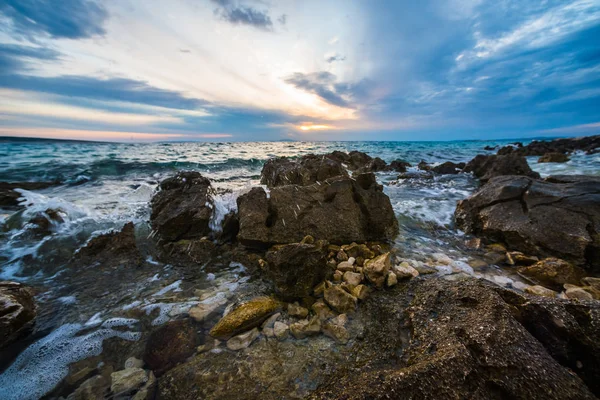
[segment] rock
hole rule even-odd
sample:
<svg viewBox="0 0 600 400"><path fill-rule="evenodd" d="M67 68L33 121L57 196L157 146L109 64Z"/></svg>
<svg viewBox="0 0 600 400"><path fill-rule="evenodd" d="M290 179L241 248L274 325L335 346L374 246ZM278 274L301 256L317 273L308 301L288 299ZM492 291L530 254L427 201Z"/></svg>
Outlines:
<svg viewBox="0 0 600 400"><path fill-rule="evenodd" d="M313 295L316 297L322 297L325 289L331 286L331 283L327 281L323 281L316 286L315 287L313 291Z"/></svg>
<svg viewBox="0 0 600 400"><path fill-rule="evenodd" d="M520 252L512 251L514 252L507 252L506 257L507 263L510 265L527 266L532 265L538 262L539 258L535 256L527 256Z"/></svg>
<svg viewBox="0 0 600 400"><path fill-rule="evenodd" d="M122 396L136 390L146 383L149 379L148 374L146 371L140 368L130 368L118 371L111 374L111 390L115 396Z"/></svg>
<svg viewBox="0 0 600 400"><path fill-rule="evenodd" d="M259 329L255 328L249 331L238 335L231 338L227 341L227 348L235 351L243 349L249 347L250 345L260 334Z"/></svg>
<svg viewBox="0 0 600 400"><path fill-rule="evenodd" d="M266 328L271 328L273 327L275 322L281 317L281 313L278 313L274 314L268 318L261 324L261 328L265 329Z"/></svg>
<svg viewBox="0 0 600 400"><path fill-rule="evenodd" d="M513 153L525 156L543 156L548 153L558 153L560 154L571 153L578 150L587 152L587 154L593 154L600 146L600 135L592 136L574 138L563 138L550 141L533 141L528 145L517 148L510 146L504 147L498 151L498 154L505 153Z"/></svg>
<svg viewBox="0 0 600 400"><path fill-rule="evenodd" d="M336 257L337 260L341 262L347 261L349 259L347 255L344 251L345 250L340 249L337 254Z"/></svg>
<svg viewBox="0 0 600 400"><path fill-rule="evenodd" d="M349 257L347 261L351 266L355 266L354 265L356 261L357 260L353 257Z"/></svg>
<svg viewBox="0 0 600 400"><path fill-rule="evenodd" d="M356 286L360 284L362 280L362 274L349 271L348 271L343 274L343 281L351 285Z"/></svg>
<svg viewBox="0 0 600 400"><path fill-rule="evenodd" d="M340 272L345 272L349 271L353 272L355 270L354 265L347 261L342 261L344 262L340 262L337 266L337 270L342 271Z"/></svg>
<svg viewBox="0 0 600 400"><path fill-rule="evenodd" d="M37 313L33 290L19 283L7 281L0 281L0 349L13 342L30 331L35 321Z"/></svg>
<svg viewBox="0 0 600 400"><path fill-rule="evenodd" d="M306 155L294 160L286 157L281 157L270 159L265 163L261 172L261 183L270 187L289 185L300 185L304 186L314 184L336 176L348 176L347 172L340 162L323 156L313 155Z"/></svg>
<svg viewBox="0 0 600 400"><path fill-rule="evenodd" d="M347 316L345 314L341 314L325 322L322 327L323 334L334 339L337 343L344 344L348 343L350 335L345 326L348 320Z"/></svg>
<svg viewBox="0 0 600 400"><path fill-rule="evenodd" d="M338 151L335 151L324 156L341 163L347 167L350 171L363 172L374 172L386 169L386 165L384 161L379 158L374 159L365 153L358 151L353 151L346 153Z"/></svg>
<svg viewBox="0 0 600 400"><path fill-rule="evenodd" d="M157 377L161 375L166 371L172 368L177 364L183 361L195 352L197 344L196 331L193 325L189 319L168 322L151 333L146 344L143 359Z"/></svg>
<svg viewBox="0 0 600 400"><path fill-rule="evenodd" d="M445 162L437 166L432 167L431 170L436 173L439 174L458 174L465 167L465 163L458 163L458 164L451 162Z"/></svg>
<svg viewBox="0 0 600 400"><path fill-rule="evenodd" d="M124 366L125 369L132 368L142 368L144 365L143 361L135 357L130 357L125 361Z"/></svg>
<svg viewBox="0 0 600 400"><path fill-rule="evenodd" d="M159 185L160 191L154 195L151 201L152 212L150 217L152 228L164 241L173 242L183 239L198 239L210 235L211 231L209 226L213 205L212 195L214 191L209 180L197 172L178 172L174 177L163 180Z"/></svg>
<svg viewBox="0 0 600 400"><path fill-rule="evenodd" d="M218 339L227 339L234 335L248 330L258 326L271 315L278 311L281 307L281 303L270 297L258 297L242 304L223 317L210 331L211 336Z"/></svg>
<svg viewBox="0 0 600 400"><path fill-rule="evenodd" d="M263 335L268 338L273 338L275 337L274 328L270 327L266 327L262 329L262 331Z"/></svg>
<svg viewBox="0 0 600 400"><path fill-rule="evenodd" d="M380 288L384 285L387 275L391 267L391 253L385 253L373 259L366 261L364 267L363 271L367 279L375 285Z"/></svg>
<svg viewBox="0 0 600 400"><path fill-rule="evenodd" d="M132 400L151 400L155 398L156 386L156 379L151 370L149 373L148 380L136 394L132 398Z"/></svg>
<svg viewBox="0 0 600 400"><path fill-rule="evenodd" d="M103 400L106 398L108 390L110 386L109 380L105 377L101 375L97 375L90 378L85 381L72 393L67 397L67 400Z"/></svg>
<svg viewBox="0 0 600 400"><path fill-rule="evenodd" d="M538 163L562 163L566 162L570 160L568 156L565 154L560 153L556 152L550 152L552 153L547 153L542 156L538 159Z"/></svg>
<svg viewBox="0 0 600 400"><path fill-rule="evenodd" d="M582 280L583 283L589 286L595 290L600 292L600 278L592 277L584 277Z"/></svg>
<svg viewBox="0 0 600 400"><path fill-rule="evenodd" d="M335 317L336 315L325 303L322 299L320 299L314 303L311 307L315 315L316 316L322 321Z"/></svg>
<svg viewBox="0 0 600 400"><path fill-rule="evenodd" d="M497 146L492 146L486 145L484 148L484 150L488 151L492 151L497 149L499 147Z"/></svg>
<svg viewBox="0 0 600 400"><path fill-rule="evenodd" d="M316 240L324 239L337 244L353 242L378 241L392 240L398 232L398 224L389 199L377 182L373 174L360 174L353 179L341 177L332 178L319 185L304 186L290 185L271 188L269 198L263 188L254 188L237 199L240 223L240 229L237 238L243 245L258 248L266 248L274 244L298 243L305 235L312 235Z"/></svg>
<svg viewBox="0 0 600 400"><path fill-rule="evenodd" d="M209 301L202 302L197 305L190 308L189 313L190 317L199 322L207 321L217 315L219 310L226 304L227 304L228 300L226 296L221 297L217 296Z"/></svg>
<svg viewBox="0 0 600 400"><path fill-rule="evenodd" d="M423 160L422 160L418 163L417 168L420 170L426 171L430 171L432 168L428 163Z"/></svg>
<svg viewBox="0 0 600 400"><path fill-rule="evenodd" d="M401 173L402 173L406 172L408 167L411 167L411 164L405 161L401 160L393 160L388 167L388 170L395 171Z"/></svg>
<svg viewBox="0 0 600 400"><path fill-rule="evenodd" d="M600 271L600 206L600 178L591 176L552 176L543 181L530 179L526 177L505 176L492 179L469 198L458 203L455 215L457 227L467 232L505 243L512 249L540 257L557 257L574 263L591 271Z"/></svg>
<svg viewBox="0 0 600 400"><path fill-rule="evenodd" d="M392 287L396 285L398 283L398 279L395 273L393 272L389 272L387 276L386 282L386 286L388 287Z"/></svg>
<svg viewBox="0 0 600 400"><path fill-rule="evenodd" d="M19 199L23 195L16 189L21 189L31 191L42 190L60 184L59 182L0 182L0 208L11 209L16 209L20 208Z"/></svg>
<svg viewBox="0 0 600 400"><path fill-rule="evenodd" d="M399 265L393 267L393 271L397 278L398 279L408 279L416 277L419 275L419 271L413 267L407 262L404 261ZM432 268L432 273L435 272Z"/></svg>
<svg viewBox="0 0 600 400"><path fill-rule="evenodd" d="M357 305L357 299L339 286L333 286L325 290L324 294L324 298L328 305L337 311L341 313L346 313L351 312L355 310Z"/></svg>
<svg viewBox="0 0 600 400"><path fill-rule="evenodd" d="M343 278L343 273L341 271L337 270L336 270L333 275L333 281L337 283L341 282Z"/></svg>
<svg viewBox="0 0 600 400"><path fill-rule="evenodd" d="M557 292L539 285L535 285L533 286L529 286L524 289L525 292L530 294L551 298L555 298L557 294Z"/></svg>
<svg viewBox="0 0 600 400"><path fill-rule="evenodd" d="M292 335L297 339L303 339L309 336L316 335L320 333L321 327L320 319L316 316L309 320L305 319L291 324L289 328Z"/></svg>
<svg viewBox="0 0 600 400"><path fill-rule="evenodd" d="M580 287L572 287L567 289L566 289L565 293L566 297L570 299L587 300L593 300L593 295L588 292L582 288Z"/></svg>
<svg viewBox="0 0 600 400"><path fill-rule="evenodd" d="M561 259L551 258L546 258L533 265L519 268L518 273L544 286L560 291L564 284L579 284L584 275L584 271L578 267Z"/></svg>
<svg viewBox="0 0 600 400"><path fill-rule="evenodd" d="M291 303L289 304L288 305L288 314L293 317L300 318L306 318L308 315L308 309L305 308L301 306L297 303Z"/></svg>
<svg viewBox="0 0 600 400"><path fill-rule="evenodd" d="M541 176L536 172L532 171L524 157L514 154L507 155L478 155L465 166L464 171L471 172L483 182L488 182L491 178L508 175L520 175L538 179Z"/></svg>
<svg viewBox="0 0 600 400"><path fill-rule="evenodd" d="M370 259L375 257L375 253L365 244L361 244L351 243L353 244L341 246L342 248L349 257L354 257L357 261L357 265L362 265L362 263L358 262L360 258L364 261L366 259Z"/></svg>
<svg viewBox="0 0 600 400"><path fill-rule="evenodd" d="M283 340L287 338L289 335L289 327L287 324L277 321L276 321L273 328L275 337L279 340Z"/></svg>
<svg viewBox="0 0 600 400"><path fill-rule="evenodd" d="M314 287L320 282L329 277L332 271L327 265L326 254L327 256L327 242L323 241L318 241L313 244L307 244L297 243L286 245L281 245L273 247L266 255L267 264L265 272L267 277L273 281L275 287L275 291L281 296L286 299L302 298L310 295Z"/></svg>

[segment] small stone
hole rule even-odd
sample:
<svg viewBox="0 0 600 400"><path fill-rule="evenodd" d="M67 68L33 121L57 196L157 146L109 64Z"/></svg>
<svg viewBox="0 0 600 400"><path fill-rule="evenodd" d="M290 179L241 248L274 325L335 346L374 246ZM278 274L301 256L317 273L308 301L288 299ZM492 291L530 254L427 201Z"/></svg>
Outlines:
<svg viewBox="0 0 600 400"><path fill-rule="evenodd" d="M470 239L465 241L465 245L469 248L473 249L477 249L481 248L481 239L479 238L472 238Z"/></svg>
<svg viewBox="0 0 600 400"><path fill-rule="evenodd" d="M337 261L334 259L332 258L328 260L327 265L330 269L335 269L337 266Z"/></svg>
<svg viewBox="0 0 600 400"><path fill-rule="evenodd" d="M115 394L125 394L133 391L139 388L148 381L148 375L146 371L140 368L128 368L123 370L117 371L111 374L111 391Z"/></svg>
<svg viewBox="0 0 600 400"><path fill-rule="evenodd" d="M440 253L433 253L432 256L435 261L439 264L445 265L449 265L452 263L452 259L448 256L446 254Z"/></svg>
<svg viewBox="0 0 600 400"><path fill-rule="evenodd" d="M368 280L378 287L382 287L384 284L389 270L391 266L391 254L388 252L366 262L363 269L366 276Z"/></svg>
<svg viewBox="0 0 600 400"><path fill-rule="evenodd" d="M276 320L277 321L281 315L281 313L276 313L264 321L262 325L261 324L261 328L272 328Z"/></svg>
<svg viewBox="0 0 600 400"><path fill-rule="evenodd" d="M425 263L420 263L414 267L420 275L424 275L433 274L439 272L434 268L424 264ZM396 275L397 274L399 272L395 271Z"/></svg>
<svg viewBox="0 0 600 400"><path fill-rule="evenodd" d="M90 378L83 382L72 394L68 396L68 400L105 400L105 392L109 385L109 382L107 378L101 375L97 375Z"/></svg>
<svg viewBox="0 0 600 400"><path fill-rule="evenodd" d="M486 252L483 257L488 263L489 264L496 265L504 263L506 259L506 257L505 253L491 252Z"/></svg>
<svg viewBox="0 0 600 400"><path fill-rule="evenodd" d="M364 265L364 261L365 261L364 257L359 256L355 258L357 259L356 260L355 265L363 267L362 266Z"/></svg>
<svg viewBox="0 0 600 400"><path fill-rule="evenodd" d="M337 270L342 271L340 272L354 271L354 266L347 261L343 261L337 265Z"/></svg>
<svg viewBox="0 0 600 400"><path fill-rule="evenodd" d="M238 333L243 332L251 328L258 326L270 316L280 309L281 303L270 297L258 297L240 305L236 308L224 316L210 331L210 335L219 339L226 339Z"/></svg>
<svg viewBox="0 0 600 400"><path fill-rule="evenodd" d="M289 335L289 326L286 324L279 321L276 321L273 328L275 337L279 340L283 340L287 338Z"/></svg>
<svg viewBox="0 0 600 400"><path fill-rule="evenodd" d="M389 273L386 280L386 284L388 287L392 287L396 285L398 282L398 280L396 274L393 272L389 272Z"/></svg>
<svg viewBox="0 0 600 400"><path fill-rule="evenodd" d="M156 390L156 379L151 370L149 374L148 380L138 392L132 397L132 400L147 400L154 399L154 395Z"/></svg>
<svg viewBox="0 0 600 400"><path fill-rule="evenodd" d="M263 328L262 332L264 336L270 338L275 337L274 330L274 328L272 328L266 327L268 328Z"/></svg>
<svg viewBox="0 0 600 400"><path fill-rule="evenodd" d="M408 279L416 277L419 275L419 271L418 271L408 263L403 261L400 265L396 266L393 267L393 271L396 276L397 279Z"/></svg>
<svg viewBox="0 0 600 400"><path fill-rule="evenodd" d="M336 315L322 299L321 299L313 303L313 304L311 308L315 315L322 321L335 317Z"/></svg>
<svg viewBox="0 0 600 400"><path fill-rule="evenodd" d="M348 284L356 286L360 284L363 278L363 276L359 273L348 271L344 273L343 278L344 282L348 283Z"/></svg>
<svg viewBox="0 0 600 400"><path fill-rule="evenodd" d="M199 322L202 322L210 319L218 314L218 310L228 302L226 297L216 297L214 301L207 303L201 303L191 308L189 312L190 317Z"/></svg>
<svg viewBox="0 0 600 400"><path fill-rule="evenodd" d="M352 295L361 300L365 300L367 297L369 293L369 288L365 285L360 285L356 286L352 291Z"/></svg>
<svg viewBox="0 0 600 400"><path fill-rule="evenodd" d="M493 252L503 254L505 254L507 251L506 247L504 245L497 243L493 244L492 244L485 246L485 249L489 252Z"/></svg>
<svg viewBox="0 0 600 400"><path fill-rule="evenodd" d="M339 286L333 286L324 292L324 297L327 304L337 311L341 313L345 313L355 311L357 303L357 299Z"/></svg>
<svg viewBox="0 0 600 400"><path fill-rule="evenodd" d="M356 285L350 284L346 282L342 282L339 286L343 289L350 294L352 294L352 290L354 289Z"/></svg>
<svg viewBox="0 0 600 400"><path fill-rule="evenodd" d="M249 331L238 335L231 338L227 341L227 348L235 351L243 349L249 347L252 342L260 335L258 328L255 328Z"/></svg>
<svg viewBox="0 0 600 400"><path fill-rule="evenodd" d="M346 261L348 260L348 256L347 255L344 251L345 250L341 250L337 252L337 257L336 257L339 262Z"/></svg>
<svg viewBox="0 0 600 400"><path fill-rule="evenodd" d="M142 368L144 364L143 361L134 357L130 357L125 361L124 366L125 369L132 368Z"/></svg>
<svg viewBox="0 0 600 400"><path fill-rule="evenodd" d="M337 283L341 282L343 277L343 273L341 271L337 270L336 270L333 275L333 281Z"/></svg>
<svg viewBox="0 0 600 400"><path fill-rule="evenodd" d="M346 344L349 340L349 333L345 327L348 319L346 314L341 314L325 322L322 329L325 335L332 338L337 342L341 344Z"/></svg>
<svg viewBox="0 0 600 400"><path fill-rule="evenodd" d="M297 303L291 303L289 304L288 305L288 314L293 317L302 318L306 318L308 315L308 309L305 308L301 306Z"/></svg>
<svg viewBox="0 0 600 400"><path fill-rule="evenodd" d="M371 259L375 257L375 253L365 244L359 244L353 243L349 245L341 246L348 256L354 257L358 259L360 257L364 259Z"/></svg>
<svg viewBox="0 0 600 400"><path fill-rule="evenodd" d="M259 267L263 270L266 270L268 267L268 263L262 258L258 260Z"/></svg>
<svg viewBox="0 0 600 400"><path fill-rule="evenodd" d="M315 286L313 293L316 297L321 297L323 294L325 289L331 286L331 283L327 281L324 281Z"/></svg>
<svg viewBox="0 0 600 400"><path fill-rule="evenodd" d="M511 265L526 266L533 265L539 261L538 257L532 256L527 256L521 252L513 251L515 252L506 252L506 260L507 264Z"/></svg>
<svg viewBox="0 0 600 400"><path fill-rule="evenodd" d="M518 273L546 287L556 290L561 290L565 283L574 284L579 284L580 280L584 277L584 272L581 268L561 259L553 258L546 258L533 265L519 268Z"/></svg>
<svg viewBox="0 0 600 400"><path fill-rule="evenodd" d="M569 299L589 300L593 300L593 296L582 288L578 287L569 287L565 292L566 297Z"/></svg>
<svg viewBox="0 0 600 400"><path fill-rule="evenodd" d="M349 257L347 262L352 265L354 265L356 260L355 257Z"/></svg>
<svg viewBox="0 0 600 400"><path fill-rule="evenodd" d="M544 297L554 298L557 294L557 292L539 285L528 286L524 291L527 293Z"/></svg>
<svg viewBox="0 0 600 400"><path fill-rule="evenodd" d="M488 263L483 260L479 259L472 259L467 263L474 269L479 269L484 268L488 266Z"/></svg>
<svg viewBox="0 0 600 400"><path fill-rule="evenodd" d="M306 319L299 321L290 325L290 331L296 339L303 339L309 336L316 335L320 333L321 329L320 319L316 316L309 320Z"/></svg>

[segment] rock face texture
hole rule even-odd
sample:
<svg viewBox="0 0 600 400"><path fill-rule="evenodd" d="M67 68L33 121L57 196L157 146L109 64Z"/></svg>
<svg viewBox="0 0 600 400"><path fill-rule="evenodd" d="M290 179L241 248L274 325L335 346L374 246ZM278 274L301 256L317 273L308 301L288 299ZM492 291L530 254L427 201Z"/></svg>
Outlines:
<svg viewBox="0 0 600 400"><path fill-rule="evenodd" d="M219 339L226 339L236 334L246 331L259 325L270 316L281 308L281 303L270 297L258 297L240 305L222 318L211 330L210 335Z"/></svg>
<svg viewBox="0 0 600 400"><path fill-rule="evenodd" d="M555 163L563 163L569 161L569 157L566 154L554 152L550 152L552 153L547 153L542 156L538 159L538 163L546 163L550 162Z"/></svg>
<svg viewBox="0 0 600 400"><path fill-rule="evenodd" d="M532 171L524 157L513 153L506 155L478 155L467 164L464 169L465 172L471 172L482 181L485 182L494 177L508 175L520 175L538 179L541 176L536 172Z"/></svg>
<svg viewBox="0 0 600 400"><path fill-rule="evenodd" d="M212 196L213 190L209 180L197 172L180 172L173 177L166 179L160 183L160 190L153 198L151 202L152 211L151 216L151 223L152 227L164 241L170 242L185 239L199 239L210 234L209 224L212 213Z"/></svg>
<svg viewBox="0 0 600 400"><path fill-rule="evenodd" d="M308 155L295 160L285 157L281 157L268 160L263 167L261 174L261 183L271 187L288 185L292 184L304 186L324 181L329 178L337 176L349 176L346 170L339 161L331 159L325 155Z"/></svg>
<svg viewBox="0 0 600 400"><path fill-rule="evenodd" d="M155 375L159 376L167 370L174 367L178 363L183 361L195 352L197 343L196 338L196 331L193 325L189 319L170 321L159 328L151 334L147 342L143 358L144 362L152 369Z"/></svg>
<svg viewBox="0 0 600 400"><path fill-rule="evenodd" d="M492 240L506 243L510 248L521 251L527 254L545 257L558 257L595 272L600 271L600 178L589 176L552 176L543 181L520 176L502 176L491 180L468 199L459 202L455 214L457 226L467 232L486 237Z"/></svg>
<svg viewBox="0 0 600 400"><path fill-rule="evenodd" d="M14 189L35 190L39 190L58 185L58 182L0 182L0 208L11 208L9 209L19 208L19 202L18 200L22 195Z"/></svg>
<svg viewBox="0 0 600 400"><path fill-rule="evenodd" d="M510 154L512 153L525 156L543 156L547 153L558 153L562 154L571 153L578 150L591 154L597 152L600 147L600 135L575 138L563 138L550 141L534 141L527 145L518 147L508 146L501 148L498 152L498 154Z"/></svg>
<svg viewBox="0 0 600 400"><path fill-rule="evenodd" d="M31 289L19 283L6 281L0 281L0 349L4 347L12 342L27 331L32 324L36 316L36 308L34 300L34 294Z"/></svg>
<svg viewBox="0 0 600 400"><path fill-rule="evenodd" d="M382 186L377 184L373 174L360 174L353 179L345 177L332 178L321 183L308 186L288 185L271 188L268 196L263 188L255 188L238 198L239 222L238 240L244 245L262 248L275 244L299 243L307 234L317 239L325 239L337 244L372 241L386 241L392 239L398 232L398 224L388 197L383 191Z"/></svg>
<svg viewBox="0 0 600 400"><path fill-rule="evenodd" d="M310 296L314 287L334 271L327 266L327 241L318 241L314 244L302 243L297 243L286 245L276 246L266 253L267 266L263 269L267 276L274 282L275 290L281 297L290 299Z"/></svg>

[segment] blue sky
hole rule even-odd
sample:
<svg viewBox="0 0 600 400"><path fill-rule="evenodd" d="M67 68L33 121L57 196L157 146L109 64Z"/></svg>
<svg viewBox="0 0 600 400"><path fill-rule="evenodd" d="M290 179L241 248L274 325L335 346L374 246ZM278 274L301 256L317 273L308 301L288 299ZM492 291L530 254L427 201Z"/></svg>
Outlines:
<svg viewBox="0 0 600 400"><path fill-rule="evenodd" d="M587 135L600 133L600 0L490 1L481 0L363 1L341 0L314 1L266 0L60 0L0 0L0 135L34 136L103 140L369 140L445 140Z"/></svg>

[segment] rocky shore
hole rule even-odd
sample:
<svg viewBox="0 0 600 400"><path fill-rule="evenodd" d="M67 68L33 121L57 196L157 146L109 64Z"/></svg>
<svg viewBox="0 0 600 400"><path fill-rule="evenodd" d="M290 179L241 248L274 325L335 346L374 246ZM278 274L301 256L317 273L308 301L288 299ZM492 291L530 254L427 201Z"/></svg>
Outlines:
<svg viewBox="0 0 600 400"><path fill-rule="evenodd" d="M509 146L495 154L479 155L467 163L418 164L416 173L406 161L387 162L356 151L271 159L262 167L261 184L240 195L231 209L221 210L214 199L221 194L212 181L196 171L180 172L161 182L151 201L150 221L146 227L128 223L121 229L94 237L67 260L66 284L86 285L89 280L105 279L103 286L91 286L85 295L102 305L119 305L124 316L102 324L105 345L72 362L59 383L43 394L50 399L274 399L291 398L332 399L592 399L600 397L600 182L599 176L550 176L543 179L529 167L525 156L540 156L557 163L576 150L593 154L600 145L599 137ZM456 205L455 225L467 234L459 239L465 248L481 256L483 265L452 260L443 254L431 254L427 263L403 255L393 243L402 231L390 201L375 173L383 171L398 173L398 179L426 179L448 174L471 173L480 180L480 188ZM15 282L0 282L0 350L28 337L34 325L44 326L45 316L37 315L33 289ZM152 295L157 303L132 303L125 293L140 280L149 280L154 258L186 276ZM478 278L474 270L491 267L509 270L527 283L505 287ZM27 222L42 228L37 234L43 236L61 210L48 210ZM242 291L221 290L220 272L234 273L237 286L247 282ZM92 324L79 328L77 335L87 335ZM195 286L201 275L211 287ZM19 358L7 370L19 368ZM134 325L139 335L128 334ZM17 186L5 185L12 192Z"/></svg>

